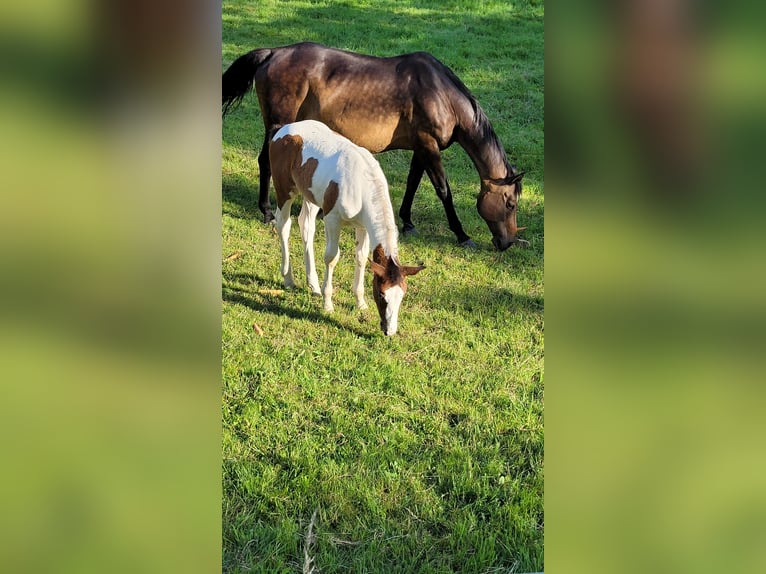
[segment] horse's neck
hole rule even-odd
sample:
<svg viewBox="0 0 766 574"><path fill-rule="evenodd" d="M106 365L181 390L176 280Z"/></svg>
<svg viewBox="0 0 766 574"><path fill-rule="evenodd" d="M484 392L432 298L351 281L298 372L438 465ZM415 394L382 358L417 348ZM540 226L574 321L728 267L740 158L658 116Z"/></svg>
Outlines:
<svg viewBox="0 0 766 574"><path fill-rule="evenodd" d="M475 116L468 118L461 124L457 139L458 142L473 162L482 180L491 179L501 179L510 175L512 171L507 159L505 150L488 119L477 103Z"/></svg>

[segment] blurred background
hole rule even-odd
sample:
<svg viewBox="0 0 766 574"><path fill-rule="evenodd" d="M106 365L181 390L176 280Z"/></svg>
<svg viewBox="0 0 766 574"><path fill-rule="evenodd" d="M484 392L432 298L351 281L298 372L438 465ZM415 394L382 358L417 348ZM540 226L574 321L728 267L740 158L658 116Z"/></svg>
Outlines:
<svg viewBox="0 0 766 574"><path fill-rule="evenodd" d="M0 497L0 563L7 572L211 572L220 566L220 3L32 0L0 7L0 381L0 434L4 459ZM547 572L766 572L766 478L763 355L766 317L762 165L766 101L764 6L755 2L705 3L688 0L550 1L546 25L547 203L548 373L546 416Z"/></svg>
<svg viewBox="0 0 766 574"><path fill-rule="evenodd" d="M764 265L763 184L759 183L766 121L764 4L753 2L716 3L685 0L625 0L613 2L549 2L546 23L546 181L548 188L546 260L547 305L546 500L546 572L766 572L766 478L763 355L766 320L766 269Z"/></svg>
<svg viewBox="0 0 766 574"><path fill-rule="evenodd" d="M105 2L33 0L0 6L0 373L0 439L4 456L0 497L0 569L5 572L215 572L220 564L220 2Z"/></svg>

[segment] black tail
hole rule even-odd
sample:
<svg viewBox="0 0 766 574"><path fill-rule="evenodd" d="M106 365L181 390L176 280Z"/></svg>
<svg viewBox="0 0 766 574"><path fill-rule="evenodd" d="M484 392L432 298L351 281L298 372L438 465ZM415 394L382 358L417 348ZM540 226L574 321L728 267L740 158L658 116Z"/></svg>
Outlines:
<svg viewBox="0 0 766 574"><path fill-rule="evenodd" d="M252 88L254 84L254 77L258 67L270 58L272 54L272 49L257 49L241 56L231 64L222 77L222 110L224 117L230 108L238 106L244 97Z"/></svg>

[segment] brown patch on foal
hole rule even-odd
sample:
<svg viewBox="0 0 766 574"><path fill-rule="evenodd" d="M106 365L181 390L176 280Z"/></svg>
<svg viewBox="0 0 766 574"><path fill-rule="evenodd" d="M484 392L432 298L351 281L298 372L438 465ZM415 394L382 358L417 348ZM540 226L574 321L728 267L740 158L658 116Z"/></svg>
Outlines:
<svg viewBox="0 0 766 574"><path fill-rule="evenodd" d="M325 215L329 213L333 208L337 200L339 192L339 187L336 182L331 180L325 192L323 200L322 209Z"/></svg>
<svg viewBox="0 0 766 574"><path fill-rule="evenodd" d="M386 290L397 283L400 278L398 271L398 267L390 257L386 256L382 245L378 244L373 251L373 257L371 263L371 268L376 277L377 287L382 291Z"/></svg>
<svg viewBox="0 0 766 574"><path fill-rule="evenodd" d="M317 203L310 189L315 171L318 166L318 159L309 157L303 165L300 164L302 157L299 150L296 162L293 167L293 179L298 190L310 201L315 204Z"/></svg>
<svg viewBox="0 0 766 574"><path fill-rule="evenodd" d="M294 191L298 191L311 201L316 203L310 188L318 163L317 158L310 158L302 164L302 157L303 139L296 135L286 135L275 141L270 142L269 155L272 174L278 207L281 208L288 199L292 196Z"/></svg>
<svg viewBox="0 0 766 574"><path fill-rule="evenodd" d="M370 262L373 273L380 278L379 286L385 286L384 290L394 285L400 284L406 294L407 289L406 280L407 276L414 275L425 269L425 265L421 264L417 266L409 266L401 265L397 258L386 256L382 245L378 244L373 251L373 257Z"/></svg>

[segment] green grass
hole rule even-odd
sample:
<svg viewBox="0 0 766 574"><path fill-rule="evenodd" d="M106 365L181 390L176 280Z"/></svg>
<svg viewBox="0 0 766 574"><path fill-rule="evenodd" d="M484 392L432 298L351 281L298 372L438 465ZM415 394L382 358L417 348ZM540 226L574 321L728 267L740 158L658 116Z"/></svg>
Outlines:
<svg viewBox="0 0 766 574"><path fill-rule="evenodd" d="M480 249L459 249L431 185L425 177L413 204L413 219L421 233L400 240L402 263L424 262L428 268L412 279L400 313L399 333L390 339L381 335L367 277L368 311L357 312L350 289L353 275L353 231L342 233L341 258L335 273L335 314L324 314L320 299L307 292L297 222L293 226L291 249L298 290L282 293L277 237L258 212L258 154L264 131L254 95L225 119L223 129L223 254L242 253L223 264L223 570L229 572L295 573L303 570L305 537L313 511L318 509L310 555L321 573L529 572L543 570L543 382L544 378L543 191L543 2L349 0L280 2L223 2L223 67L248 49L312 40L369 54L388 55L418 50L429 51L456 71L484 107L513 163L527 172L518 221L531 245L498 253L490 250L490 232L475 210L478 176L466 154L456 144L443 155L459 218ZM410 152L390 152L377 156L389 181L395 212L401 204ZM321 282L324 233L319 221L316 242Z"/></svg>

